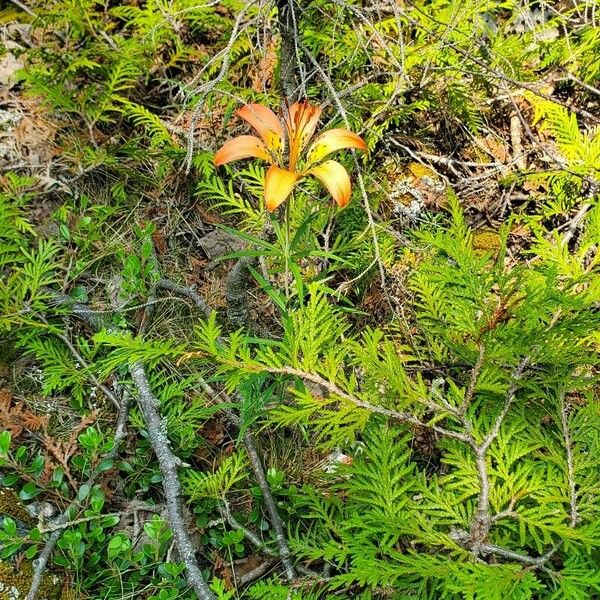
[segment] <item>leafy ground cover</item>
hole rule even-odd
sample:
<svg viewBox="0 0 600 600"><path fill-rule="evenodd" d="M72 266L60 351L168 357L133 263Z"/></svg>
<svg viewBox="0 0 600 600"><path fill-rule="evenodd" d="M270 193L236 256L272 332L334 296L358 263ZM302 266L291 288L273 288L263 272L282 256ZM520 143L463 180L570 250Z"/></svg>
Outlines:
<svg viewBox="0 0 600 600"><path fill-rule="evenodd" d="M360 0L16 0L0 3L0 444L0 598L171 599L551 599L587 599L600 597L598 465L600 453L598 398L600 191L600 19L595 0L552 3ZM315 148L301 147L314 125ZM249 140L253 124L264 139Z"/></svg>

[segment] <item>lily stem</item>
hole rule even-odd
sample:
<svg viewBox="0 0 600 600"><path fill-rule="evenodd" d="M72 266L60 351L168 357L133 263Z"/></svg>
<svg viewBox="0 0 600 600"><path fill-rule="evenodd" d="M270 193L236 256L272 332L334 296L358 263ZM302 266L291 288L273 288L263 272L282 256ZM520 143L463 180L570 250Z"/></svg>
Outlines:
<svg viewBox="0 0 600 600"><path fill-rule="evenodd" d="M289 287L290 279L290 205L293 200L293 193L289 200L285 205L285 211L284 215L285 227L284 234L285 232L285 267L284 282L286 298L286 303L289 303L290 297L290 291Z"/></svg>

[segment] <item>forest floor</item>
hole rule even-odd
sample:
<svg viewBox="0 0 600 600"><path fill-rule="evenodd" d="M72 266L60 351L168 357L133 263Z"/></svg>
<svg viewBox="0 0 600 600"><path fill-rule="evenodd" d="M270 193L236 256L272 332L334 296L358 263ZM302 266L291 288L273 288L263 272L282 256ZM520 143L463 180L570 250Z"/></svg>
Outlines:
<svg viewBox="0 0 600 600"><path fill-rule="evenodd" d="M576 589L568 560L569 540L596 552L600 544L591 524L598 512L582 481L576 485L568 424L595 399L596 364L588 358L561 355L597 332L591 295L597 286L597 202L600 195L600 31L595 1L548 4L316 0L312 2L31 0L0 2L0 331L5 338L0 351L0 516L0 592L49 598L296 598L345 597L494 598L487 567L505 566L507 598L592 598L597 580ZM382 567L375 575L361 564L350 509L356 489L334 474L377 445L371 432L381 416L401 423L388 446L408 444L411 477L430 488L406 487L406 498L438 498L437 481L447 481L463 509L415 533L386 515L399 532L383 554L373 553L369 568L407 556L445 557L468 573L474 591L463 593L451 568L430 578L406 563L406 588ZM340 210L318 181L303 179L289 201L272 214L265 210L263 167L254 161L216 168L212 162L219 146L250 129L234 112L249 102L269 106L279 115L303 97L323 109L319 129L348 128L365 140L368 151L336 154L353 181L351 202ZM538 357L532 379L554 362L571 370L560 393L556 374L534 383L563 399L557 413L546 419L548 439L566 444L566 458L548 458L533 444L546 473L547 491L504 492L500 457L486 473L487 448L500 439L518 382L538 349L550 345L558 355ZM387 397L391 375L359 354L374 329L406 358L392 369L412 391L395 403ZM480 514L490 487L499 514L530 510L531 523L492 535L494 516ZM580 316L563 325L560 338L540 337L523 353L519 345L571 312ZM477 407L488 395L508 399L490 424ZM557 277L554 297L547 278L537 299L534 273L541 261ZM508 329L521 312L547 311L534 328ZM438 293L447 266L470 269L468 275ZM550 502L561 504L561 523L536 526ZM474 306L477 328L459 320L466 297ZM343 316L307 312L322 297ZM351 358L323 350L333 335ZM462 389L464 409L450 406L456 389ZM584 562L581 579L592 581L593 565ZM563 487L549 481L564 467ZM472 449L461 456L452 441ZM371 357L387 344L377 338ZM465 237L450 243L441 232ZM333 501L326 510L315 497Z"/></svg>

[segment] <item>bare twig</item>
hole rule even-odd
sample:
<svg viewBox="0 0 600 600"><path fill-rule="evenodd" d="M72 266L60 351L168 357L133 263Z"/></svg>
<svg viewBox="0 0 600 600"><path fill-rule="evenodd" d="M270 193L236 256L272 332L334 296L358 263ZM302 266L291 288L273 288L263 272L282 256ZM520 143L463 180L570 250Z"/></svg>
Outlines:
<svg viewBox="0 0 600 600"><path fill-rule="evenodd" d="M272 559L267 559L261 564L249 572L242 575L236 579L238 585L242 587L246 586L267 573L273 566L275 561Z"/></svg>
<svg viewBox="0 0 600 600"><path fill-rule="evenodd" d="M106 320L99 315L99 312L89 308L86 304L78 302L70 296L48 288L44 291L49 295L49 302L51 306L65 306L69 308L69 314L78 318L88 324L92 329L97 330L101 329L105 324Z"/></svg>
<svg viewBox="0 0 600 600"><path fill-rule="evenodd" d="M571 73L565 68L559 65L559 70L569 79L588 90L590 92L600 97L600 89L593 86L577 77Z"/></svg>
<svg viewBox="0 0 600 600"><path fill-rule="evenodd" d="M562 243L567 246L577 231L584 219L587 214L594 204L591 202L584 202L581 206L576 214L566 225L568 225L568 228L562 239Z"/></svg>
<svg viewBox="0 0 600 600"><path fill-rule="evenodd" d="M243 531L246 537L257 549L271 557L275 558L279 558L280 555L267 546L259 537L236 520L230 512L229 505L225 502L221 509L223 516L223 520L235 529ZM306 576L322 579L319 574L309 569L305 568L298 564L295 568L300 573Z"/></svg>
<svg viewBox="0 0 600 600"><path fill-rule="evenodd" d="M39 528L39 533L47 533L65 529L75 525L109 517L121 517L132 513L134 511L129 510L110 513L102 513L88 517L84 517L61 523L52 523L44 527Z"/></svg>
<svg viewBox="0 0 600 600"><path fill-rule="evenodd" d="M530 361L529 357L526 356L520 360L512 375L512 380L507 391L504 404L502 409L495 421L491 430L482 443L480 447L486 451L497 436L508 412L514 400L517 388L525 370Z"/></svg>
<svg viewBox="0 0 600 600"><path fill-rule="evenodd" d="M501 557L511 561L518 562L536 567L542 567L551 557L555 553L556 549L552 549L545 554L539 557L532 557L526 554L519 553L493 544L485 543L481 543L478 547L479 553L484 556L487 555L493 555ZM463 530L455 530L450 533L450 537L462 547L469 548L472 542L471 535L467 532Z"/></svg>
<svg viewBox="0 0 600 600"><path fill-rule="evenodd" d="M19 0L10 0L10 2L34 18L37 18L37 14L31 9Z"/></svg>
<svg viewBox="0 0 600 600"><path fill-rule="evenodd" d="M208 317L212 311L206 302L193 288L180 285L168 279L162 278L156 284L157 288L165 289L174 293L175 294L186 297L193 301L197 308Z"/></svg>
<svg viewBox="0 0 600 600"><path fill-rule="evenodd" d="M96 388L104 394L118 410L120 407L119 402L115 394L106 386L99 381L89 370L89 366L88 364L71 341L67 335L54 331L55 335L64 342L79 365L88 372L88 378Z"/></svg>
<svg viewBox="0 0 600 600"><path fill-rule="evenodd" d="M459 410L461 415L465 414L472 401L481 370L482 369L485 357L485 345L479 341L479 352L477 360L471 372L469 384Z"/></svg>
<svg viewBox="0 0 600 600"><path fill-rule="evenodd" d="M191 116L188 134L188 139L187 152L185 162L187 174L191 169L194 150L194 136L198 120L204 107L204 103L208 95L224 78L229 68L230 60L230 54L234 43L238 36L241 23L247 12L254 3L255 0L250 0L246 4L240 11L235 21L227 44L222 53L223 59L220 70L216 77L210 81L199 86L194 92L200 94Z"/></svg>

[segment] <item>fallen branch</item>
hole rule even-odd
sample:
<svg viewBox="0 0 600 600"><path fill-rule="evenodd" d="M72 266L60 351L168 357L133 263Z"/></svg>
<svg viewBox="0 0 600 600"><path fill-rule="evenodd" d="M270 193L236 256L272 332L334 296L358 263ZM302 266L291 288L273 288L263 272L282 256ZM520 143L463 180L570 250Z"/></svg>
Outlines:
<svg viewBox="0 0 600 600"><path fill-rule="evenodd" d="M37 14L31 9L26 5L19 0L8 0L14 5L28 14L33 18L37 18Z"/></svg>
<svg viewBox="0 0 600 600"><path fill-rule="evenodd" d="M248 456L258 484L263 494L263 500L267 509L271 523L275 531L276 542L279 550L279 556L283 564L286 577L289 582L293 582L296 576L294 567L291 561L291 555L284 532L283 523L270 490L260 458L257 452L255 444L252 436L249 432L244 435L244 442L246 450Z"/></svg>
<svg viewBox="0 0 600 600"><path fill-rule="evenodd" d="M170 526L173 531L176 546L180 556L185 565L188 582L201 600L214 600L215 597L203 578L195 556L194 550L184 522L180 498L181 490L176 468L183 463L171 452L163 421L159 414L159 402L152 392L143 367L140 363L136 362L129 366L130 373L138 392L138 401L147 429L150 441L157 458L162 476ZM56 305L68 305L73 315L80 318L94 329L104 325L104 320L100 318L84 304L73 302L72 298L64 294L52 293L52 302ZM60 530L56 530L51 537L54 545L60 536ZM144 314L141 333L148 322L148 313ZM32 596L26 600L34 600Z"/></svg>
<svg viewBox="0 0 600 600"><path fill-rule="evenodd" d="M176 283L168 279L162 278L156 284L156 288L164 289L172 292L175 294L186 297L192 300L198 309L205 314L206 317L210 316L212 310L205 301L193 288L184 286Z"/></svg>
<svg viewBox="0 0 600 600"><path fill-rule="evenodd" d="M154 395L148 382L144 368L140 362L130 363L129 370L130 374L138 391L138 401L146 426L150 442L157 458L162 479L162 485L165 495L169 523L174 535L175 546L186 569L187 580L200 600L215 600L215 596L204 580L195 556L195 552L185 523L181 501L181 487L176 469L183 463L171 451L165 425L159 413L160 402Z"/></svg>
<svg viewBox="0 0 600 600"><path fill-rule="evenodd" d="M221 509L223 516L223 520L229 524L234 529L243 531L245 536L257 549L271 557L276 558L280 558L279 554L275 552L270 548L254 533L239 522L231 513L228 503L225 502ZM311 570L298 565L296 568L301 574L311 577L323 580L324 578L317 573Z"/></svg>

